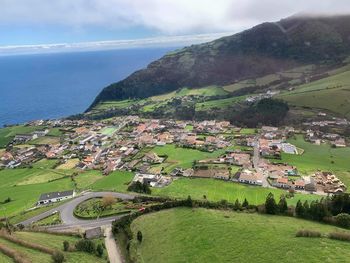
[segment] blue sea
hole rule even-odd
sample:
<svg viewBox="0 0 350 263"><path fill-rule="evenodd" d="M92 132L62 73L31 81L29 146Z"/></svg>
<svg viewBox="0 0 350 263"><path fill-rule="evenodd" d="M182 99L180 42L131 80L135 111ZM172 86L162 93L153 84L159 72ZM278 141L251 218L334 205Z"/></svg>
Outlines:
<svg viewBox="0 0 350 263"><path fill-rule="evenodd" d="M15 124L37 119L47 119L67 116L85 111L100 91L106 86L112 83L123 79L136 70L146 67L152 61L159 58L174 48L142 48L137 49L66 53L6 56L0 57L0 127L6 124Z"/></svg>

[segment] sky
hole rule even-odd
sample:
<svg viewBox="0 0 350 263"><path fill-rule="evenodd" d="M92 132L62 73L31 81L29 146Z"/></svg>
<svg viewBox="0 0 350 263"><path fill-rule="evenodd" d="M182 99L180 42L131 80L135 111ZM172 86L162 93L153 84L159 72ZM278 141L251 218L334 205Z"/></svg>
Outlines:
<svg viewBox="0 0 350 263"><path fill-rule="evenodd" d="M229 35L248 28L265 21L276 21L295 14L339 14L350 13L350 7L349 0L0 0L0 52L15 51L23 49L26 44L41 50L57 48L57 44L65 48L72 47L79 48L78 43L91 43L86 45L95 46L108 41L107 47L114 45L121 47L127 47L131 43L124 40L132 41L133 45L153 44L168 45L178 42L195 43L211 40L218 36Z"/></svg>

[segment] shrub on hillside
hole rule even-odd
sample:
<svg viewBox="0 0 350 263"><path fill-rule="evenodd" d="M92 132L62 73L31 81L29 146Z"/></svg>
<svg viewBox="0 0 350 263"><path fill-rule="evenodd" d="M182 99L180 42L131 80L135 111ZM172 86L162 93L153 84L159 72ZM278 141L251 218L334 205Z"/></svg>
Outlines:
<svg viewBox="0 0 350 263"><path fill-rule="evenodd" d="M296 237L321 237L321 233L317 231L309 230L305 229L301 229L303 230L299 230L296 234Z"/></svg>
<svg viewBox="0 0 350 263"><path fill-rule="evenodd" d="M343 241L350 241L350 233L342 232L331 232L333 233L329 233L328 237L331 239L333 239Z"/></svg>
<svg viewBox="0 0 350 263"><path fill-rule="evenodd" d="M95 253L96 249L94 242L90 240L84 239L82 239L77 242L76 241L75 248L79 251L81 251L89 253Z"/></svg>
<svg viewBox="0 0 350 263"><path fill-rule="evenodd" d="M63 240L63 249L64 251L68 251L69 249L69 242L65 240L64 242Z"/></svg>
<svg viewBox="0 0 350 263"><path fill-rule="evenodd" d="M98 257L102 257L104 250L101 244L98 244L96 249L96 253Z"/></svg>
<svg viewBox="0 0 350 263"><path fill-rule="evenodd" d="M346 228L350 228L350 215L345 213L342 213L338 214L338 215L334 217L335 221L336 224L341 227Z"/></svg>
<svg viewBox="0 0 350 263"><path fill-rule="evenodd" d="M59 251L55 251L52 255L52 259L54 263L61 263L65 261L64 255L63 253Z"/></svg>

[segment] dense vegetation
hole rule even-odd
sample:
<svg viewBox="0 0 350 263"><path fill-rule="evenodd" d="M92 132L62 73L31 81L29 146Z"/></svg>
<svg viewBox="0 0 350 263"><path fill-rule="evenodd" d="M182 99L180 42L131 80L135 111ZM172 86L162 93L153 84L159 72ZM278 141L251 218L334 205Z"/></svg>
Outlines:
<svg viewBox="0 0 350 263"><path fill-rule="evenodd" d="M285 102L272 99L263 99L259 101L259 102L252 106L244 109L233 115L232 122L240 124L241 126L256 127L259 125L267 125L278 126L284 119L289 109L288 105Z"/></svg>

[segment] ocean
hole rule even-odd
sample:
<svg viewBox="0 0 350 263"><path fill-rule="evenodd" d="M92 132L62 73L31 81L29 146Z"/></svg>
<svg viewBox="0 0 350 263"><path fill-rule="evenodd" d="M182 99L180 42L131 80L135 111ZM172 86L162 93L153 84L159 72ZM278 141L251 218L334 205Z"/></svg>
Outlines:
<svg viewBox="0 0 350 263"><path fill-rule="evenodd" d="M138 48L136 49L65 53L6 56L0 57L0 127L6 124L15 124L37 119L49 119L63 117L84 112L100 91L109 84L123 79L136 70L146 67L152 61L159 58L174 48Z"/></svg>

